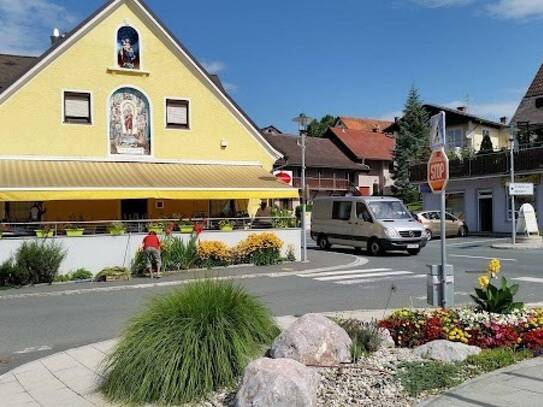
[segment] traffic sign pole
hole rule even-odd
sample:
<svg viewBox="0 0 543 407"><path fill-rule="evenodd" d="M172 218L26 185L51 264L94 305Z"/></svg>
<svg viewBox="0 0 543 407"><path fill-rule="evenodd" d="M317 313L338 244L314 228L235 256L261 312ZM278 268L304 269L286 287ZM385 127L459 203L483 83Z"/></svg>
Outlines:
<svg viewBox="0 0 543 407"><path fill-rule="evenodd" d="M445 220L446 204L446 194L444 187L441 192L441 228L440 232L441 236L441 270L442 292L442 302L441 306L445 308L450 304L447 304L447 297L446 293L447 287L447 272L446 274L447 266L446 239L446 224Z"/></svg>

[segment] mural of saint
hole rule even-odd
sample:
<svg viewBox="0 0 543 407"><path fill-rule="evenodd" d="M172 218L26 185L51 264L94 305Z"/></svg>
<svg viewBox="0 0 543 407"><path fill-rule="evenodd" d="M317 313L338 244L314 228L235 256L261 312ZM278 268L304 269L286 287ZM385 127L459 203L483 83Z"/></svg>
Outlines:
<svg viewBox="0 0 543 407"><path fill-rule="evenodd" d="M131 69L140 69L140 59L139 36L136 30L129 26L122 26L117 33L117 63L120 68Z"/></svg>
<svg viewBox="0 0 543 407"><path fill-rule="evenodd" d="M140 91L130 88L121 88L112 95L110 102L110 153L122 155L139 155L143 156L151 154L150 113L148 100Z"/></svg>

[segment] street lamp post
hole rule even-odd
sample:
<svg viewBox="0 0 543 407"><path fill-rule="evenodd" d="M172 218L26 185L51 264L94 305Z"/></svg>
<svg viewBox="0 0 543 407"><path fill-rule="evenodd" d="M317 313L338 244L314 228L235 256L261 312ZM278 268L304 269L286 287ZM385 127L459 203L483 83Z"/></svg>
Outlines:
<svg viewBox="0 0 543 407"><path fill-rule="evenodd" d="M302 255L302 262L307 262L307 247L306 224L305 218L306 208L306 182L305 178L306 174L306 165L305 161L306 143L307 127L312 120L311 118L302 113L292 120L297 123L299 128L301 152L301 181L302 185L301 192L301 233Z"/></svg>
<svg viewBox="0 0 543 407"><path fill-rule="evenodd" d="M514 184L514 160L515 138L515 126L511 123L509 135L510 151L510 185ZM511 213L512 227L512 244L515 245L516 243L516 224L515 201L515 196L511 192L511 186L509 190L510 196Z"/></svg>

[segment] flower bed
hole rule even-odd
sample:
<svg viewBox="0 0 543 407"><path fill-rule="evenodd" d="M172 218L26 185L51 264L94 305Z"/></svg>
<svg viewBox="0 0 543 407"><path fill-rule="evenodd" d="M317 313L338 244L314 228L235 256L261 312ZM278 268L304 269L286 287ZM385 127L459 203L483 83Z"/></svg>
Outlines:
<svg viewBox="0 0 543 407"><path fill-rule="evenodd" d="M543 348L543 308L528 309L524 307L509 314L497 314L466 307L454 310L420 311L403 309L396 311L389 317L381 321L378 325L389 330L397 346L406 347L414 347L438 339L444 339L455 342L460 342L485 348L507 347L512 348L526 348L534 350L539 350Z"/></svg>

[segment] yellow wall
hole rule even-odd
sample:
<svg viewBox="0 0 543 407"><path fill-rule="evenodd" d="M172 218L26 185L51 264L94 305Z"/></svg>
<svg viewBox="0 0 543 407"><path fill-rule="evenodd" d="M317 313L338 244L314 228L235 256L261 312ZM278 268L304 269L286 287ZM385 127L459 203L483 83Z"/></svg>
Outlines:
<svg viewBox="0 0 543 407"><path fill-rule="evenodd" d="M152 199L148 201L148 210L150 218L155 219L168 218L172 218L174 214L179 215L180 218L192 218L197 214L203 212L207 215L209 207L208 200L163 200L164 204L164 209L157 209L156 204L157 200Z"/></svg>
<svg viewBox="0 0 543 407"><path fill-rule="evenodd" d="M44 205L46 212L43 217L43 221L71 221L84 220L88 221L95 220L114 220L120 218L120 201L116 200L100 200L92 201L46 201Z"/></svg>
<svg viewBox="0 0 543 407"><path fill-rule="evenodd" d="M146 94L151 104L153 159L165 159L259 161L266 169L271 169L274 159L248 129L220 99L210 85L184 60L180 60L145 21L145 17L139 17L136 5L123 4L81 38L44 70L0 105L0 137L2 141L1 155L93 157L108 158L108 104L111 93L119 87L132 86ZM151 72L149 77L123 73L108 73L107 68L116 66L115 42L117 29L126 22L138 30L140 38L142 70ZM92 92L92 125L62 123L62 90L80 90ZM165 129L165 97L189 98L191 130ZM228 148L221 150L220 143L223 138L229 142Z"/></svg>

